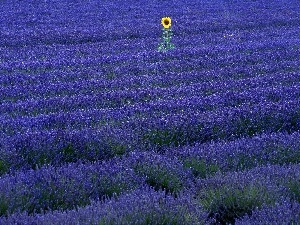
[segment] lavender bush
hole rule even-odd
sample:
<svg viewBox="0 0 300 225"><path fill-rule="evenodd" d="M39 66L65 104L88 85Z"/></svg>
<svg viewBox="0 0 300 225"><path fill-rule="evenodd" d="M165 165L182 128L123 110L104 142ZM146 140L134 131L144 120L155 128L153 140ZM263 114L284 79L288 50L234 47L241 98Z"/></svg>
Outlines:
<svg viewBox="0 0 300 225"><path fill-rule="evenodd" d="M260 210L256 209L251 213L251 216L247 215L237 220L236 221L236 225L251 224L271 224L269 223L276 224L299 224L300 222L300 214L299 216L300 209L299 200L298 202L294 202L289 200L283 200L279 202L274 206L270 207L265 207Z"/></svg>
<svg viewBox="0 0 300 225"><path fill-rule="evenodd" d="M259 167L245 172L239 172L229 173L225 175L219 174L206 180L198 179L195 191L201 204L204 208L210 212L209 217L213 218L216 223L234 223L236 218L242 217L247 214L251 214L254 209L261 208L265 205L273 205L281 200L282 197L291 199L294 201L299 201L299 165L281 167L276 165L276 166ZM293 187L294 188L289 188L291 182Z"/></svg>
<svg viewBox="0 0 300 225"><path fill-rule="evenodd" d="M89 206L77 208L79 210L59 211L48 213L43 215L29 216L23 213L18 213L14 214L8 218L0 218L0 223L13 224L13 223L40 224L123 224L187 224L205 224L207 216L207 212L201 207L199 207L188 193L181 193L179 197L176 199L162 191L156 191L148 187L142 187L129 194L124 195L118 199L114 198L110 200L92 202Z"/></svg>

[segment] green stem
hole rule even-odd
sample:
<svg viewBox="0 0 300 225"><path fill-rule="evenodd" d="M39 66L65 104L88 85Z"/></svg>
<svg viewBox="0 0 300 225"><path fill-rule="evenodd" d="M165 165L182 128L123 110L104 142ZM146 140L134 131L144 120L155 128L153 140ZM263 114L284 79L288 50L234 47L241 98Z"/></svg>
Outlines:
<svg viewBox="0 0 300 225"><path fill-rule="evenodd" d="M172 33L171 29L164 29L163 34L163 42L159 45L159 49L157 50L161 51L161 50L165 51L169 49L173 49L174 47L174 45L170 43L171 41Z"/></svg>

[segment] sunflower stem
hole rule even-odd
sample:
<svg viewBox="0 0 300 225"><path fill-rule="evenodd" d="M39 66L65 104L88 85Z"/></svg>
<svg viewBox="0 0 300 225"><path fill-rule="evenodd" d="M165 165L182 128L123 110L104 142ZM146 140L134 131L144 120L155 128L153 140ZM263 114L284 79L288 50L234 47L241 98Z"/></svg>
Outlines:
<svg viewBox="0 0 300 225"><path fill-rule="evenodd" d="M169 43L171 42L172 33L173 34L171 29L167 28L164 28L163 31L163 38L162 36L163 41L160 44L158 48L159 51L166 51L170 49L175 49L174 44Z"/></svg>

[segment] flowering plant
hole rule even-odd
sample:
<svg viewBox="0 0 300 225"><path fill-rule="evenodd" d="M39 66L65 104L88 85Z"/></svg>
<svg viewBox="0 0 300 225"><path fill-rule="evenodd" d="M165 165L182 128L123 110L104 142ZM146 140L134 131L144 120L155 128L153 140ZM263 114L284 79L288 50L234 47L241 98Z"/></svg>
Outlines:
<svg viewBox="0 0 300 225"><path fill-rule="evenodd" d="M161 22L163 26L163 38L162 36L163 41L159 44L158 51L166 51L174 48L174 46L171 42L171 38L173 33L171 29L171 18L169 17L163 17Z"/></svg>

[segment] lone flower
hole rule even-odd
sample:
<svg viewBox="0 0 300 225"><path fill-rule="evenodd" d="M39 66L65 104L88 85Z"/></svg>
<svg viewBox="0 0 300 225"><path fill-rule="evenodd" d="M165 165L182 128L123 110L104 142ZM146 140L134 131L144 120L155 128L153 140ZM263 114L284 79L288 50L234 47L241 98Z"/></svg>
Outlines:
<svg viewBox="0 0 300 225"><path fill-rule="evenodd" d="M167 29L171 27L171 18L169 17L163 17L162 20L162 22L161 22L163 26L163 27Z"/></svg>
<svg viewBox="0 0 300 225"><path fill-rule="evenodd" d="M161 51L166 51L170 49L174 49L174 46L171 42L172 35L173 33L171 29L171 18L169 17L163 17L161 21L161 25L162 24L164 28L163 29L163 34L162 41L159 45L158 50Z"/></svg>

